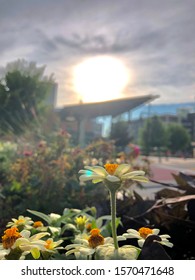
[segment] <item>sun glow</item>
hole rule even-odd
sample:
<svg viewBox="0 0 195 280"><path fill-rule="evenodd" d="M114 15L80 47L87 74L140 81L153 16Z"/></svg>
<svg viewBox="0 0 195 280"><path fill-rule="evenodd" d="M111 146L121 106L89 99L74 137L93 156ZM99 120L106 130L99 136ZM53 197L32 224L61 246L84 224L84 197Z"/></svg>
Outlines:
<svg viewBox="0 0 195 280"><path fill-rule="evenodd" d="M127 85L130 79L130 75L129 71L125 66L121 60L112 57L106 56L97 56L85 60L81 63L75 66L73 70L73 83L75 91L79 94L80 99L84 102L95 102L116 99L114 98L119 98Z"/></svg>

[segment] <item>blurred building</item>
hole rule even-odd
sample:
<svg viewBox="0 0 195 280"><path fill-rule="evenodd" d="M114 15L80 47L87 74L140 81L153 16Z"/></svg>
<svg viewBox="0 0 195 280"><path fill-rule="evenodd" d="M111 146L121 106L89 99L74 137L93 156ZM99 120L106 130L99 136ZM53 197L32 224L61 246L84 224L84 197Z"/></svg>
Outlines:
<svg viewBox="0 0 195 280"><path fill-rule="evenodd" d="M95 119L87 119L85 123L84 124L83 130L85 133L85 144L87 144L91 142L92 140L97 139L102 137L102 124L97 123ZM80 136L79 133L79 124L76 120L72 118L71 120L71 118L66 120L63 123L63 125L65 129L71 136L73 142L76 146L78 144L78 140Z"/></svg>
<svg viewBox="0 0 195 280"><path fill-rule="evenodd" d="M51 83L51 87L50 87L51 89L45 101L46 105L52 106L50 107L53 109L57 108L56 107L57 102L57 98L58 84L56 83Z"/></svg>
<svg viewBox="0 0 195 280"><path fill-rule="evenodd" d="M99 136L100 130L102 126L101 124L97 124L95 121L96 118L102 116L110 116L111 118L115 118L126 112L130 115L130 112L136 108L144 104L152 101L158 97L153 95L147 95L143 96L129 98L126 98L101 102L91 103L81 103L74 105L69 105L65 106L57 111L62 121L66 123L67 129L68 130L74 132L77 130L77 142L81 147L86 145L88 141L94 137Z"/></svg>

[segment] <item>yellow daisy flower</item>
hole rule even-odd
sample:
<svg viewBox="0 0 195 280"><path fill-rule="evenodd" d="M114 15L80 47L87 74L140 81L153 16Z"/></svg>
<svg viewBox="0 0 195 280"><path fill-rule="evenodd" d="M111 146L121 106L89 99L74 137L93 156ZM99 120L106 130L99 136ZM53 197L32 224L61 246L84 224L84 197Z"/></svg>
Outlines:
<svg viewBox="0 0 195 280"><path fill-rule="evenodd" d="M33 222L31 218L29 217L25 217L22 215L21 215L17 218L19 219L12 218L12 221L8 222L6 227L21 227L21 226L26 229L30 229L32 228L31 224L32 226Z"/></svg>

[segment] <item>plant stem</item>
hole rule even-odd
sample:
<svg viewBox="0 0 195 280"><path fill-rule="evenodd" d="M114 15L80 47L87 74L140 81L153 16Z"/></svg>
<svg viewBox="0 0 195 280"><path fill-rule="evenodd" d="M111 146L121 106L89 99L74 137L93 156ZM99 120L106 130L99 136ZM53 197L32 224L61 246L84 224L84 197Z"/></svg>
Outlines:
<svg viewBox="0 0 195 280"><path fill-rule="evenodd" d="M116 249L118 249L117 233L116 230L116 192L117 191L113 190L111 191L110 192L110 196L111 212L111 221L112 231L112 235L114 243L115 250Z"/></svg>

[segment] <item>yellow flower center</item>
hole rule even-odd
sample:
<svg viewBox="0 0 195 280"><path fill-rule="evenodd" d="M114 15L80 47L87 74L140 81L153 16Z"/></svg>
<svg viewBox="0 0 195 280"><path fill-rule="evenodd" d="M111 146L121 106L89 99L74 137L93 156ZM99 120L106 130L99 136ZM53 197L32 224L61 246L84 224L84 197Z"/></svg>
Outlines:
<svg viewBox="0 0 195 280"><path fill-rule="evenodd" d="M34 228L43 227L43 223L40 221L35 221L33 225Z"/></svg>
<svg viewBox="0 0 195 280"><path fill-rule="evenodd" d="M16 221L16 225L20 225L25 223L25 219L19 219Z"/></svg>
<svg viewBox="0 0 195 280"><path fill-rule="evenodd" d="M111 175L113 175L114 174L116 169L117 169L118 165L119 164L108 164L110 163L104 165L104 166L107 172Z"/></svg>
<svg viewBox="0 0 195 280"><path fill-rule="evenodd" d="M96 228L94 230L93 228L90 232L91 235L90 236L88 239L89 245L91 248L95 248L100 245L103 245L104 243L104 237L100 234L100 230Z"/></svg>
<svg viewBox="0 0 195 280"><path fill-rule="evenodd" d="M49 239L44 242L46 242L45 247L46 249L50 249L50 250L54 248L53 243L53 241Z"/></svg>
<svg viewBox="0 0 195 280"><path fill-rule="evenodd" d="M139 232L140 236L145 239L146 239L148 235L153 233L153 230L149 228L143 227L141 228L140 228L138 232Z"/></svg>
<svg viewBox="0 0 195 280"><path fill-rule="evenodd" d="M11 248L17 239L21 237L20 233L18 232L18 228L14 227L9 229L8 229L4 231L4 235L2 237L2 243L4 248L7 249Z"/></svg>
<svg viewBox="0 0 195 280"><path fill-rule="evenodd" d="M81 232L84 230L86 223L88 220L86 217L87 216L80 216L76 218L75 221L78 228Z"/></svg>
<svg viewBox="0 0 195 280"><path fill-rule="evenodd" d="M80 216L76 218L75 221L78 226L84 226L88 220L86 217L87 216Z"/></svg>

